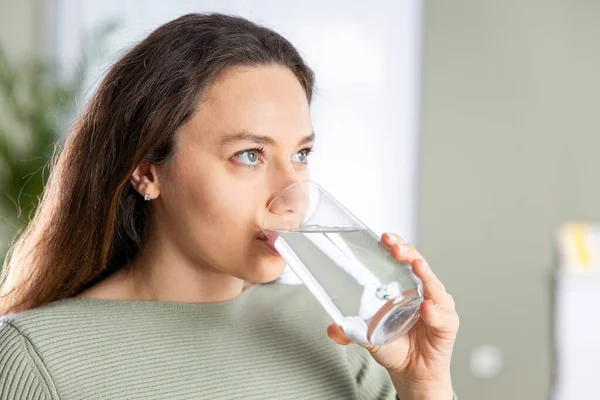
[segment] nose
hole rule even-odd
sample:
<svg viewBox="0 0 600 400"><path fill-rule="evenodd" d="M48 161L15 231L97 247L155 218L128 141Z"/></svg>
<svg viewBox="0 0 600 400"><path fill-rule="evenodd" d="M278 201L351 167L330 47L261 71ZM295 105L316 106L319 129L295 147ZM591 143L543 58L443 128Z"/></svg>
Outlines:
<svg viewBox="0 0 600 400"><path fill-rule="evenodd" d="M265 218L263 224L263 230L289 230L296 229L300 226L308 208L309 198L309 187L305 182L308 178L308 174L295 171L283 171L276 177L274 177L271 195L266 206L267 208Z"/></svg>

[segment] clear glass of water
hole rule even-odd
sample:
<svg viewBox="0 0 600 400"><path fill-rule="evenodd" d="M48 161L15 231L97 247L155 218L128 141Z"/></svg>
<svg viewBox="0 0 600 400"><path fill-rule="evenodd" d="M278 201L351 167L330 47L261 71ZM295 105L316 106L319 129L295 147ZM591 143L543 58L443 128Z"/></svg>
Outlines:
<svg viewBox="0 0 600 400"><path fill-rule="evenodd" d="M356 343L381 345L392 341L409 330L419 319L419 307L423 299L422 282L413 274L410 265L395 260L379 238L319 185L311 181L302 181L290 185L276 196L267 207L262 228L270 243L332 318L334 322L342 328L347 336Z"/></svg>

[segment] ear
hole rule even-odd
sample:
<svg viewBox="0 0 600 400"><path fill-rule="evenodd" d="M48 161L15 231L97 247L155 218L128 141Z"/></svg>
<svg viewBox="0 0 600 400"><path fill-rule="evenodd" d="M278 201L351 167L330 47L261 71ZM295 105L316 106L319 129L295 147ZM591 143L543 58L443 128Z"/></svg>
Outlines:
<svg viewBox="0 0 600 400"><path fill-rule="evenodd" d="M131 176L130 181L134 189L142 196L148 196L150 200L156 199L160 194L160 183L158 177L156 166L153 165L147 162L143 162L135 169Z"/></svg>

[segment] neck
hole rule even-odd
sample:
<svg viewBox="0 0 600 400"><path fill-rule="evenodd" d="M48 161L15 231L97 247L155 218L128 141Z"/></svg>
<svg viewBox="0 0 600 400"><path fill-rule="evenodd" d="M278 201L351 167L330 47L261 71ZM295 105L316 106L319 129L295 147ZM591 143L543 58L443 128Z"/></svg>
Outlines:
<svg viewBox="0 0 600 400"><path fill-rule="evenodd" d="M229 301L239 296L247 285L245 281L223 273L191 264L189 261L176 257L171 253L163 253L152 255L147 252L139 257L126 272L125 276L130 282L131 294L139 300L162 301L185 303L207 303Z"/></svg>
<svg viewBox="0 0 600 400"><path fill-rule="evenodd" d="M216 270L193 262L182 253L172 241L163 237L150 235L146 246L136 259L122 270L81 294L85 297L126 300L161 301L183 303L207 303L229 301L239 296L251 283Z"/></svg>

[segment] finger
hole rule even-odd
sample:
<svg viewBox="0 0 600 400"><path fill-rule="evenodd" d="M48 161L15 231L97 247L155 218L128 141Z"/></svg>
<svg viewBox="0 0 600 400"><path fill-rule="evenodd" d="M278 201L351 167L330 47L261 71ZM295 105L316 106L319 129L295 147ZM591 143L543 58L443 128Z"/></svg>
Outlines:
<svg viewBox="0 0 600 400"><path fill-rule="evenodd" d="M429 299L422 302L420 309L420 315L426 325L433 329L434 332L444 339L450 339L456 336L459 325L459 319L455 310L446 310L437 306L432 300Z"/></svg>
<svg viewBox="0 0 600 400"><path fill-rule="evenodd" d="M404 239L399 235L392 233L384 233L382 236L382 242L389 248L395 244L401 244L405 243Z"/></svg>
<svg viewBox="0 0 600 400"><path fill-rule="evenodd" d="M412 272L422 281L423 285L424 299L431 299L436 304L442 307L450 305L445 304L447 294L443 284L432 271L428 264L422 259L416 259L412 264Z"/></svg>
<svg viewBox="0 0 600 400"><path fill-rule="evenodd" d="M345 334L342 328L340 327L336 324L331 324L327 329L327 333L330 338L335 342L340 345L348 345L352 343L353 343Z"/></svg>
<svg viewBox="0 0 600 400"><path fill-rule="evenodd" d="M418 251L412 246L408 244L394 244L390 249L390 253L396 260L410 264L411 264L417 259L422 259L422 257Z"/></svg>

